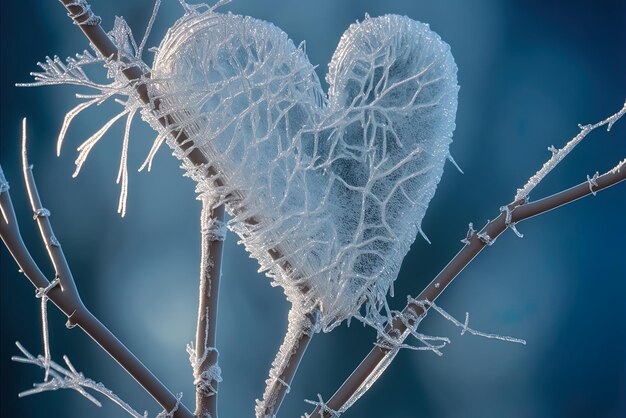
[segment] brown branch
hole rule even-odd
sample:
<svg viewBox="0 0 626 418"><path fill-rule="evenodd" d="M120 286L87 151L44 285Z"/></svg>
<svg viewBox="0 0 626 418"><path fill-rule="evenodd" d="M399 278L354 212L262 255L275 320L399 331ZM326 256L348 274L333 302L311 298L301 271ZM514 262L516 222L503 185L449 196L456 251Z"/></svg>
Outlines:
<svg viewBox="0 0 626 418"><path fill-rule="evenodd" d="M304 315L292 308L289 317L289 325L283 342L272 365L266 384L266 388L263 395L262 401L257 401L256 412L256 418L262 418L275 417L289 389L300 363L314 334L320 329L320 313L318 309L308 314Z"/></svg>
<svg viewBox="0 0 626 418"><path fill-rule="evenodd" d="M208 417L217 418L217 394L218 384L221 380L220 371L218 363L218 352L216 348L216 333L219 285L220 280L223 243L225 236L225 225L219 220L224 218L224 206L212 209L212 201L207 197L203 195L201 220L202 226L202 250L200 274L199 300L195 350L192 346L188 347L194 374L194 383L196 387L196 406L195 415L200 418Z"/></svg>
<svg viewBox="0 0 626 418"><path fill-rule="evenodd" d="M179 400L132 354L84 305L77 290L72 274L59 242L55 237L49 220L50 212L42 206L32 171L32 167L28 162L26 154L26 138L24 131L22 159L23 172L32 209L49 256L54 266L56 275L59 279L60 286L54 286L47 292L47 296L68 318L68 327L78 326L95 341L114 359L167 411L175 410L174 418L193 418L191 412L182 405L179 405ZM50 283L31 256L22 238L9 192L3 188L0 198L0 207L2 214L0 221L0 236L22 271L37 289L47 288Z"/></svg>
<svg viewBox="0 0 626 418"><path fill-rule="evenodd" d="M514 224L544 213L615 185L626 179L626 166L623 161L616 168L596 178L594 182L587 181L569 189L531 203L513 202L495 219L489 222L477 233L468 234L467 243L419 295L403 309L402 313L405 318L418 318L426 312L417 302L427 300L433 303L447 287L482 250L493 243L499 235ZM378 339L380 344L373 348L370 352L324 406L318 405L309 418L332 418L332 411L343 412L353 404L370 386L364 387L366 382L372 383L387 366L389 357L393 355L393 350L383 346L384 340ZM408 328L402 320L397 319L385 330L389 335L398 336L403 335Z"/></svg>

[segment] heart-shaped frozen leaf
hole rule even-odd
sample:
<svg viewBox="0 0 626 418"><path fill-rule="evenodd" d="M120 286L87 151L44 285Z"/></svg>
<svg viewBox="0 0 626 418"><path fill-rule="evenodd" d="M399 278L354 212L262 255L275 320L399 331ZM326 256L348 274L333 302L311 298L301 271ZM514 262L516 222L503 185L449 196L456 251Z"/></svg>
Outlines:
<svg viewBox="0 0 626 418"><path fill-rule="evenodd" d="M325 330L357 314L372 320L384 305L387 293L420 227L424 213L440 179L454 128L458 89L455 64L447 44L426 25L404 17L389 15L353 24L343 36L331 62L327 79L330 89L326 97L313 68L302 49L296 48L283 31L269 23L247 17L211 12L186 14L168 33L159 48L152 71L151 95L160 101L160 111L171 120L170 130L185 129L193 145L204 154L211 168L186 166L201 191L215 195L215 205L225 203L232 218L229 224L269 276L282 287L296 309L306 311L318 306ZM181 159L186 154L174 140L169 143Z"/></svg>

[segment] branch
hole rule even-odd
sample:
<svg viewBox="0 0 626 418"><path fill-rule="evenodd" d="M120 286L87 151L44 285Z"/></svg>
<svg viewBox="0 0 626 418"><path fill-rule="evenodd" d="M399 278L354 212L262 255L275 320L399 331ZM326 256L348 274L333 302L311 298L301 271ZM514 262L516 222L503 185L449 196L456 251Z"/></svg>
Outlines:
<svg viewBox="0 0 626 418"><path fill-rule="evenodd" d="M55 236L49 220L50 212L42 206L32 171L32 167L28 162L26 152L26 119L23 123L23 150L22 154L23 172L32 209L49 256L54 266L60 286L52 286L33 259L22 239L8 189L8 183L1 175L0 182L0 208L2 215L0 222L0 236L22 271L37 289L47 289L45 296L55 304L68 318L67 326L71 328L77 325L96 342L130 374L166 411L172 411L180 402L101 322L85 307L78 292L70 269L59 242ZM173 416L177 418L193 418L192 413L182 405Z"/></svg>
<svg viewBox="0 0 626 418"><path fill-rule="evenodd" d="M15 344L22 353L24 357L13 356L11 360L16 362L35 365L44 369L52 378L51 381L45 378L43 383L34 384L34 388L20 393L18 396L23 397L47 391L52 391L62 389L68 389L75 390L98 407L102 404L84 389L89 389L101 393L124 410L134 418L147 418L147 412L143 415L139 413L114 393L102 384L85 377L82 373L77 371L72 364L67 356L63 356L64 361L68 367L66 368L53 361L40 355L36 357L29 352L18 342Z"/></svg>
<svg viewBox="0 0 626 418"><path fill-rule="evenodd" d="M318 332L320 327L320 312L316 309L312 312L304 315L296 309L292 308L289 314L288 328L282 344L272 364L266 384L266 388L261 401L257 400L255 410L257 418L275 418L285 396L289 393L291 384L302 359L314 334Z"/></svg>
<svg viewBox="0 0 626 418"><path fill-rule="evenodd" d="M149 68L140 61L140 57L121 71L135 89L139 100L150 110L163 128L173 137L187 159L197 168L206 167L206 176L211 177L216 186L223 186L223 180L218 176L218 172L208 161L202 152L195 147L189 136L184 130L171 127L177 126L169 115L164 115L160 111L160 100L150 98L146 84L149 77L142 68ZM115 60L121 55L117 48L100 25L100 18L94 14L86 0L60 0L68 11L68 15L89 40L93 48L104 57ZM296 371L301 358L294 357L290 367L285 370L286 376L281 372L279 378L291 381ZM312 336L303 336L298 346L300 348L295 355L302 356ZM275 260L283 257L282 251L276 248L270 248L267 253ZM279 406L286 393L286 388L281 386L276 393ZM215 221L223 222L223 209L218 209L215 214L220 216ZM257 224L259 220L253 217L245 221L252 225ZM205 315L201 302L199 315ZM228 1L221 0L214 7L224 4ZM205 328L199 321L198 326L199 331ZM215 323L215 319L209 319L208 324ZM214 311L209 309L208 314L210 318ZM217 254L218 248L210 249ZM208 403L214 403L216 399L211 399ZM203 347L202 344L197 343L196 347ZM290 267L285 262L285 268ZM213 361L207 358L207 362Z"/></svg>
<svg viewBox="0 0 626 418"><path fill-rule="evenodd" d="M201 228L202 232L202 253L201 258L198 313L195 349L193 344L188 345L187 350L190 356L196 389L196 406L195 415L199 418L217 418L217 391L218 383L222 381L221 370L218 364L218 352L216 348L216 333L219 287L223 244L226 234L225 224L221 220L224 216L224 210L223 206L212 209L212 200L204 194L202 200Z"/></svg>
<svg viewBox="0 0 626 418"><path fill-rule="evenodd" d="M553 152L553 156L536 175L532 177L524 188L518 190L518 194L521 198L502 208L499 216L485 225L479 232L474 231L471 224L466 238L461 241L466 244L444 268L416 298L409 298L409 302L402 311L385 330L388 336L392 336L402 341L411 333L406 331L414 325L415 318L421 318L432 304L465 267L486 247L492 245L500 234L509 228L520 235L515 228L515 224L530 218L547 212L620 183L626 179L626 159L622 160L616 167L601 176L597 173L591 178L587 177L587 181L569 189L531 203L527 201L528 194L563 158L553 158L562 151ZM306 418L335 418L352 406L377 380L395 357L396 352L391 348L384 346L385 336L378 338L376 345L334 394L328 402L316 402L316 409ZM588 133L599 126L608 125L608 130L626 111L626 102L624 107L616 114L594 125L581 126L581 132L564 147L566 151L563 157ZM409 317L414 319L408 322L401 319Z"/></svg>

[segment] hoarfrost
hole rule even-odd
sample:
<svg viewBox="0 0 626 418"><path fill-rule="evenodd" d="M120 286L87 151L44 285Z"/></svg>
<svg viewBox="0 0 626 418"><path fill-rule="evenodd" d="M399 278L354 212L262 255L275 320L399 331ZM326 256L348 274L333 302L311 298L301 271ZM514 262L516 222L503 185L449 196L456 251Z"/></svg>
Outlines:
<svg viewBox="0 0 626 418"><path fill-rule="evenodd" d="M286 393L290 392L290 384L281 378L293 359L293 353L298 350L301 341L304 334L311 336L319 331L320 325L320 321L319 314L302 315L302 313L296 310L291 310L289 313L287 333L275 359L270 370L262 400L256 400L255 413L257 417L273 417L276 410L276 390L279 385L286 387Z"/></svg>
<svg viewBox="0 0 626 418"><path fill-rule="evenodd" d="M471 221L468 226L468 231L465 238L461 240L462 243L469 246L471 238L475 235L477 231L474 229L473 224Z"/></svg>
<svg viewBox="0 0 626 418"><path fill-rule="evenodd" d="M62 61L57 55L37 64L44 71L31 73L35 80L31 83L21 83L17 85L27 87L67 84L90 88L98 93L86 95L82 94L76 97L84 100L66 114L57 139L57 155L60 155L61 148L72 120L83 111L94 105L99 105L111 98L118 96L125 97L125 101L116 100L126 108L111 119L78 147L79 154L76 160L76 169L73 175L77 176L94 146L98 143L113 124L123 117L127 117L117 182L121 187L118 214L125 215L128 190L128 175L127 158L131 124L134 113L143 106L133 84L128 82L122 71L134 66L146 73L150 70L141 59L141 55L161 1L157 1L147 29L140 45L138 46L127 23L121 18L116 18L114 28L107 34L119 52L113 57L105 57L96 52L96 57L87 51ZM104 65L107 70L107 76L112 80L109 84L98 83L91 80L85 71L86 67L94 64ZM93 14L85 1L79 0L70 5L81 7L82 11L69 17L89 16L81 25L99 24L99 18Z"/></svg>
<svg viewBox="0 0 626 418"><path fill-rule="evenodd" d="M313 401L305 399L305 402L313 405L320 408L321 416L327 416L330 418L339 418L342 412L336 411L329 408L323 400L322 395L317 393L318 401ZM310 416L309 414L305 414L304 418L309 418Z"/></svg>
<svg viewBox="0 0 626 418"><path fill-rule="evenodd" d="M211 365L203 371L202 367L208 356L211 351L217 352L216 347L204 347L203 357L198 357L197 352L192 342L187 345L186 351L189 355L189 360L192 367L194 379L194 384L199 392L206 396L212 396L216 394L217 390L212 383L215 382L219 383L222 382L221 369L217 362Z"/></svg>
<svg viewBox="0 0 626 418"><path fill-rule="evenodd" d="M326 95L302 47L297 48L284 32L268 22L214 11L228 1L221 1L211 7L181 2L186 14L170 29L158 49L152 69L140 59L160 4L157 0L144 37L138 45L124 19L117 18L109 37L119 51L116 56L106 57L85 52L65 61L48 58L30 85L71 84L93 88L97 94L78 96L85 100L67 113L59 135L58 152L72 120L82 111L116 96L124 96L123 109L78 148L77 174L92 149L116 120L128 116L117 180L122 184L118 212L125 214L128 189L128 154L130 122L136 110L159 133L141 169L150 167L160 144L167 142L197 185L197 191L212 196L215 205L224 204L232 217L229 225L274 283L282 286L297 312L306 313L320 308L324 332L357 314L362 305L366 314L385 308L385 299L413 240L421 229L421 222L443 172L445 160L452 159L449 152L457 105L456 67L448 45L425 24L393 14L353 23L340 40L326 75L330 88ZM91 82L83 67L96 63L106 66L110 84ZM122 72L133 66L150 75L129 84ZM134 88L134 83L147 86L151 103L144 106ZM184 159L199 150L209 163L197 167ZM176 142L182 130L190 137L182 143Z"/></svg>
<svg viewBox="0 0 626 418"><path fill-rule="evenodd" d="M518 338L490 333L485 333L469 327L469 313L466 312L464 323L459 321L433 302L426 300L417 300L408 296L408 304L421 308L423 314L417 315L411 308L405 312L392 312L394 320L399 320L405 325L406 329L402 334L390 334L378 320L373 326L377 327L378 339L376 345L387 350L384 358L369 375L364 379L359 387L338 411L333 412L337 414L341 414L351 407L360 397L370 389L391 363L401 349L408 349L426 351L430 351L440 356L444 353L440 350L451 342L448 337L428 336L417 331L418 327L428 314L428 310L432 309L461 330L461 335L468 333L481 337L526 345L526 341ZM405 339L410 336L414 337L421 345L405 343Z"/></svg>
<svg viewBox="0 0 626 418"><path fill-rule="evenodd" d="M79 10L75 13L68 12L68 16L73 20L74 24L80 25L95 26L101 24L101 18L93 13L89 4L86 0L75 0L65 5L67 7L77 7ZM81 20L79 24L76 19Z"/></svg>
<svg viewBox="0 0 626 418"><path fill-rule="evenodd" d="M593 188L596 187L597 189L598 185L597 180L599 176L599 172L596 171L596 172L591 178L588 174L587 177L587 181L589 185L589 188L591 192L595 197L596 194L596 190Z"/></svg>
<svg viewBox="0 0 626 418"><path fill-rule="evenodd" d="M548 174L593 130L606 125L609 132L613 125L626 113L626 101L621 110L613 115L595 124L579 125L580 132L573 138L562 148L557 151L552 145L549 149L552 153L552 157L547 161L537 173L530 178L524 187L518 190L514 201L523 201L527 200L529 194L543 179Z"/></svg>
<svg viewBox="0 0 626 418"><path fill-rule="evenodd" d="M496 239L490 237L487 233L488 232L481 232L483 233L478 233L476 236L484 243L488 246L490 246L494 243Z"/></svg>
<svg viewBox="0 0 626 418"><path fill-rule="evenodd" d="M155 418L173 418L175 413L178 409L180 407L181 401L183 394L179 393L176 397L177 400L175 406L169 411L163 411L156 416Z"/></svg>
<svg viewBox="0 0 626 418"><path fill-rule="evenodd" d="M401 16L388 15L354 24L344 33L326 75L331 89L326 97L304 51L296 47L280 29L266 22L211 10L201 13L191 10L171 28L158 49L148 86L152 100L160 102L157 114L142 111L142 116L161 133L184 130L190 139L179 145L171 135L166 139L192 178L198 182L198 191L214 195L216 205L224 203L232 217L228 227L238 234L249 252L260 261L261 269L282 288L298 312L310 312L319 305L325 332L352 316L364 302L372 312L383 308L387 293L414 238L441 176L453 130L457 96L456 67L447 45L426 25ZM183 160L194 150L202 152L209 164L200 168ZM167 129L160 128L156 118L167 116L170 123Z"/></svg>
<svg viewBox="0 0 626 418"><path fill-rule="evenodd" d="M64 367L46 357L40 355L36 357L29 352L17 341L16 345L24 357L16 356L11 357L12 361L39 366L45 370L47 375L43 383L35 383L33 389L28 390L21 392L18 396L23 397L48 391L52 391L62 389L69 389L74 390L79 393L94 404L100 407L101 403L92 395L86 390L88 389L100 393L119 406L134 418L148 418L147 412L140 414L129 405L101 383L98 383L86 377L75 369L67 356L62 357L67 366ZM48 374L50 377L49 381L47 378Z"/></svg>
<svg viewBox="0 0 626 418"><path fill-rule="evenodd" d="M507 205L500 207L500 211L505 213L505 225L509 228L515 233L517 237L522 238L523 238L523 234L517 230L516 223L512 221L512 212L511 208Z"/></svg>
<svg viewBox="0 0 626 418"><path fill-rule="evenodd" d="M59 277L57 277L44 288L38 288L36 291L36 298L41 298L41 309L42 331L42 337L44 348L43 367L45 372L44 377L44 383L48 380L51 359L49 341L49 331L47 315L47 310L48 292L60 283Z"/></svg>
<svg viewBox="0 0 626 418"><path fill-rule="evenodd" d="M626 163L626 159L620 161L614 168L609 171L610 173L615 174L620 172L620 171ZM7 186L8 188L8 183Z"/></svg>

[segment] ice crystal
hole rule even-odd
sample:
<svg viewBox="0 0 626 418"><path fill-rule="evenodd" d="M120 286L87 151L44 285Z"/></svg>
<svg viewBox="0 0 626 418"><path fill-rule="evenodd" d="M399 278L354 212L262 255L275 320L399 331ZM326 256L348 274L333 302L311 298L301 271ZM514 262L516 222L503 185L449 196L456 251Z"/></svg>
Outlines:
<svg viewBox="0 0 626 418"><path fill-rule="evenodd" d="M93 88L97 94L80 96L84 101L67 113L59 136L58 151L73 119L82 111L118 95L125 109L106 123L79 147L76 174L109 128L120 119L128 116L117 180L122 185L118 212L125 214L128 189L127 159L130 125L136 110L159 133L141 169L151 167L153 157L166 140L202 193L210 196L216 206L224 203L232 218L229 224L274 283L281 286L296 309L305 313L320 309L322 328L327 331L355 315L364 303L366 316L385 307L385 298L417 233L424 235L420 225L443 171L453 133L457 102L456 66L447 44L425 24L393 14L353 23L342 37L328 69L329 94L325 94L303 48L297 48L284 32L268 22L216 11L226 0L211 6L182 3L186 14L170 29L158 48L152 69L142 61L142 54L159 6L158 0L142 41L137 43L124 19L117 18L109 36L119 53L109 57L84 53L63 62L57 57L46 60L32 85L71 84ZM110 84L92 82L83 68L96 62L106 66ZM131 67L148 74L129 84L123 72ZM195 166L185 158L198 150L209 163ZM142 103L134 86L146 85L151 103ZM178 143L182 131L188 139Z"/></svg>
<svg viewBox="0 0 626 418"><path fill-rule="evenodd" d="M217 393L217 389L213 386L213 382L219 383L222 382L221 369L217 362L203 369L203 365L207 359L208 355L211 351L215 351L217 354L217 349L214 347L204 347L204 351L201 357L198 356L197 351L192 342L187 345L186 350L189 355L189 360L192 367L194 379L194 384L199 392L206 396L212 396Z"/></svg>
<svg viewBox="0 0 626 418"><path fill-rule="evenodd" d="M94 105L99 105L111 98L118 96L125 97L126 101L116 100L125 107L123 111L113 117L78 147L78 154L74 176L78 175L83 165L93 149L115 122L126 116L127 118L117 179L117 183L121 183L121 190L118 211L121 215L125 215L128 190L128 172L127 159L131 125L134 114L143 106L133 86L128 83L123 71L135 66L145 73L149 72L149 67L141 60L141 56L161 2L157 1L147 29L141 42L138 46L125 20L121 18L116 18L114 28L107 34L119 52L114 56L106 57L96 52L95 56L87 51L62 61L58 56L46 57L45 62L37 63L43 71L31 73L35 80L31 83L22 83L17 86L40 86L66 84L86 87L97 91L93 95L77 95L78 99L85 99L66 114L57 141L57 154L60 154L63 143L72 120L83 111ZM103 65L107 70L107 77L113 81L109 83L98 83L91 80L85 71L86 67L95 64ZM81 23L87 25L99 23L86 2L80 0L71 5L82 7L78 15L87 15L88 19Z"/></svg>
<svg viewBox="0 0 626 418"><path fill-rule="evenodd" d="M522 201L527 200L529 193L563 160L589 133L598 128L606 125L609 132L612 127L626 112L626 101L620 111L601 121L594 124L583 125L579 125L580 132L573 138L562 148L558 150L552 146L548 149L552 152L552 157L548 160L536 174L532 176L524 186L518 190L514 201Z"/></svg>
<svg viewBox="0 0 626 418"><path fill-rule="evenodd" d="M418 328L427 315L430 308L457 327L461 328L461 335L468 333L485 338L493 339L525 345L526 341L518 338L490 333L485 333L469 327L469 313L466 313L464 322L460 322L450 314L430 300L417 300L408 296L408 303L421 309L422 314L418 315L411 308L403 312L393 312L393 320L399 320L405 325L406 329L402 334L388 332L380 321L376 321L372 324L377 330L379 337L376 345L385 349L386 353L384 358L362 382L359 387L338 411L334 411L337 417L348 409L365 393L370 389L391 363L401 349L406 349L430 351L440 356L444 353L440 350L451 342L448 337L429 336L418 332ZM410 336L414 337L420 344L416 345L404 342Z"/></svg>
<svg viewBox="0 0 626 418"><path fill-rule="evenodd" d="M298 311L309 312L316 307L322 311L322 326L326 330L353 316L364 302L372 312L382 308L392 281L396 278L402 260L420 228L421 221L443 171L454 126L457 93L456 68L448 46L426 25L398 15L369 18L351 26L341 39L326 76L331 89L326 96L303 50L295 46L285 33L271 24L248 17L191 10L176 23L159 46L148 85L152 99L159 102L158 114L141 113L160 133L185 131L189 138L182 146L171 135L166 139L202 192L213 194L216 205L224 203L232 217L228 227L238 234L249 252L261 262L261 267L284 291ZM209 162L207 166L193 166L183 159L193 151L199 149ZM167 129L160 128L155 117L168 116L170 123Z"/></svg>
<svg viewBox="0 0 626 418"><path fill-rule="evenodd" d="M317 393L318 401L314 401L306 399L305 398L305 402L320 408L320 413L324 415L321 416L327 416L330 418L338 418L342 414L338 411L333 410L327 406L327 405L323 400L322 395ZM311 416L305 413L304 418L308 418Z"/></svg>
<svg viewBox="0 0 626 418"><path fill-rule="evenodd" d="M587 177L587 181L589 185L590 192L595 196L597 191L593 188L596 187L597 189L598 185L597 180L599 176L599 172L597 170L596 172L591 178L588 174Z"/></svg>
<svg viewBox="0 0 626 418"><path fill-rule="evenodd" d="M17 348L22 352L23 357L13 355L12 360L17 362L36 365L44 369L51 379L44 379L44 382L34 384L32 389L20 393L18 397L23 397L48 391L52 391L62 389L68 389L75 390L98 407L102 404L91 394L86 390L91 390L102 394L118 405L130 415L135 418L148 418L147 412L141 415L129 405L101 383L98 383L86 377L75 369L67 356L62 356L67 367L64 367L46 357L40 355L36 357L29 352L18 342L16 342Z"/></svg>

